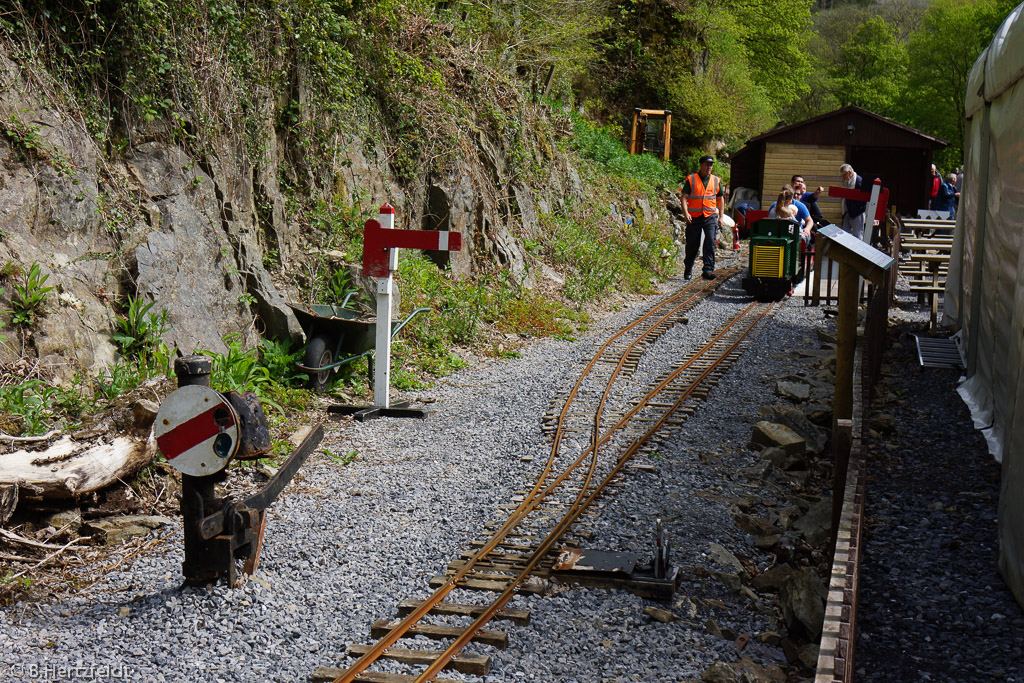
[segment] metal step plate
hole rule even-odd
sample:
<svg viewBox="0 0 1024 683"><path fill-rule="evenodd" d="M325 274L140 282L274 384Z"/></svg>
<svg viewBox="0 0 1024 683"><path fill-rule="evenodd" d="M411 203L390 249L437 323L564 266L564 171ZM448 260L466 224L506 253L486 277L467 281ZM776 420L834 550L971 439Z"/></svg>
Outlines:
<svg viewBox="0 0 1024 683"><path fill-rule="evenodd" d="M919 361L922 367L961 369L965 366L958 338L937 338L915 335Z"/></svg>

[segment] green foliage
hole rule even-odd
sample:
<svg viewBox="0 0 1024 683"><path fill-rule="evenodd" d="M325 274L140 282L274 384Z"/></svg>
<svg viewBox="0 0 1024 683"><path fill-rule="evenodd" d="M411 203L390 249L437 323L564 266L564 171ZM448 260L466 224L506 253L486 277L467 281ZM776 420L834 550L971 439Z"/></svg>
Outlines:
<svg viewBox="0 0 1024 683"><path fill-rule="evenodd" d="M117 344L122 355L141 358L144 364L151 353L160 345L162 337L171 327L167 324L168 312L165 308L158 314L151 312L155 302L145 303L142 297L129 296L127 307L122 315L115 319L116 332L112 336L113 341Z"/></svg>
<svg viewBox="0 0 1024 683"><path fill-rule="evenodd" d="M808 70L805 48L809 35L809 7L806 0L771 0L755 3L739 2L645 3L626 0L612 4L611 11L616 20L605 34L600 58L581 83L584 94L596 93L613 111L629 112L635 106L673 110L672 136L675 154L690 148L706 148L713 140L736 139L762 130L770 124L778 106L800 98L806 88Z"/></svg>
<svg viewBox="0 0 1024 683"><path fill-rule="evenodd" d="M902 119L910 124L947 139L951 146L937 156L937 165L951 168L962 163L962 147L964 135L964 103L968 73L976 59L991 40L997 28L1015 4L1005 0L934 0L922 18L922 28L910 37L908 45L908 79Z"/></svg>
<svg viewBox="0 0 1024 683"><path fill-rule="evenodd" d="M815 15L816 38L809 47L814 69L811 93L787 109L787 120L796 121L848 104L858 105L947 140L950 147L935 154L937 165L949 169L962 163L963 109L967 75L977 57L990 41L997 27L1014 6L1010 0L932 0L924 4L907 0L890 3L838 3Z"/></svg>
<svg viewBox="0 0 1024 683"><path fill-rule="evenodd" d="M549 69L553 67L557 78L556 90L563 90L577 77L586 72L598 54L598 40L600 33L614 26L615 15L607 12L605 3L587 0L532 0L528 2L511 3L490 1L461 6L468 8L463 30L471 35L482 36L490 51L507 59L512 58L529 76L533 89L541 87Z"/></svg>
<svg viewBox="0 0 1024 683"><path fill-rule="evenodd" d="M151 367L141 363L134 359L121 358L112 366L97 376L94 381L94 385L101 395L108 401L112 401L122 394L135 388L148 378L152 376Z"/></svg>
<svg viewBox="0 0 1024 683"><path fill-rule="evenodd" d="M260 385L271 383L272 379L267 367L261 365L259 355L256 349L243 349L243 337L237 333L224 336L223 341L227 347L227 353L223 354L203 349L199 353L210 358L212 363L211 386L220 392L236 391L240 392L253 391L259 394Z"/></svg>
<svg viewBox="0 0 1024 683"><path fill-rule="evenodd" d="M51 414L49 410L50 400L54 390L38 379L34 379L0 388L0 413L15 416L21 420L21 433L25 435L38 435L47 431Z"/></svg>
<svg viewBox="0 0 1024 683"><path fill-rule="evenodd" d="M292 408L308 406L308 393L297 387L308 378L305 374L298 372L295 363L303 356L303 349L292 351L290 342L276 342L264 339L258 348L244 349L244 339L239 334L228 334L223 339L228 352L220 353L207 350L198 351L212 360L211 386L218 391L254 392L264 404L283 415L286 406Z"/></svg>
<svg viewBox="0 0 1024 683"><path fill-rule="evenodd" d="M329 270L325 285L320 296L320 303L326 304L339 305L351 294L355 294L360 290L353 286L348 270L339 269Z"/></svg>
<svg viewBox="0 0 1024 683"><path fill-rule="evenodd" d="M7 121L0 125L0 133L17 148L21 149L29 158L45 154L47 146L40 133L39 127L24 123L17 114L12 114Z"/></svg>
<svg viewBox="0 0 1024 683"><path fill-rule="evenodd" d="M571 116L574 134L570 145L584 157L596 162L606 172L636 188L644 187L663 189L677 187L683 174L670 162L665 162L653 154L629 154L622 141L612 128L598 126L582 115L573 112Z"/></svg>
<svg viewBox="0 0 1024 683"><path fill-rule="evenodd" d="M353 449L343 454L336 453L330 449L325 448L321 451L334 462L343 466L349 465L359 459L358 456L358 450Z"/></svg>
<svg viewBox="0 0 1024 683"><path fill-rule="evenodd" d="M838 61L832 68L831 73L833 86L840 106L854 104L886 116L893 116L901 94L905 87L907 60L906 47L900 43L895 29L878 16L874 16L859 26L848 41L840 48Z"/></svg>
<svg viewBox="0 0 1024 683"><path fill-rule="evenodd" d="M22 282L14 285L11 299L12 311L12 317L11 321L14 325L31 326L35 324L37 316L44 312L49 293L55 288L44 286L49 276L42 273L39 263L33 263L28 272L23 274Z"/></svg>
<svg viewBox="0 0 1024 683"><path fill-rule="evenodd" d="M747 2L735 0L725 5L730 9L731 22L724 22L728 37L735 36L743 47L749 67L750 80L764 92L765 96L774 107L780 107L805 95L810 70L806 52L808 42L812 39L809 3L805 0L771 0L767 2ZM712 39L716 42L721 38L715 34ZM728 57L728 51L723 51L721 56Z"/></svg>
<svg viewBox="0 0 1024 683"><path fill-rule="evenodd" d="M361 261L363 226L372 214L371 210L363 207L361 198L354 197L351 202L337 196L329 201L319 201L307 211L301 214L300 219L306 222L319 244L318 252L322 254L329 252L340 252L347 263ZM356 292L347 269L338 266L336 258L323 256L311 265L310 277L311 287L309 302L336 305L340 305L349 292Z"/></svg>
<svg viewBox="0 0 1024 683"><path fill-rule="evenodd" d="M640 292L651 292L651 279L662 273L667 264L662 263L661 253L672 246L671 236L638 220L620 225L609 216L587 211L574 218L566 218L548 215L541 215L546 250L554 262L569 271L565 286L565 296L582 303L595 300L613 290Z"/></svg>
<svg viewBox="0 0 1024 683"><path fill-rule="evenodd" d="M24 271L20 265L11 261L5 261L1 267L0 265L0 282L5 282L13 278L23 275Z"/></svg>
<svg viewBox="0 0 1024 683"><path fill-rule="evenodd" d="M0 414L3 423L9 423L13 420L20 424L20 434L28 436L42 434L55 427L75 421L94 407L92 400L81 388L81 383L77 382L69 386L52 386L39 379L30 379L17 383L9 384L0 388ZM2 431L10 430L9 426Z"/></svg>
<svg viewBox="0 0 1024 683"><path fill-rule="evenodd" d="M292 342L290 338L280 342L265 338L260 341L260 362L277 384L288 387L292 387L300 385L308 379L308 375L298 370L297 365L303 358L303 348L292 350Z"/></svg>
<svg viewBox="0 0 1024 683"><path fill-rule="evenodd" d="M567 334L570 330L567 319L569 314L561 304L525 288L514 280L508 271L482 276L475 280L456 280L419 253L404 253L400 259L397 277L402 293L402 311L406 314L418 307L430 307L431 311L418 315L403 331L393 346L394 361L393 380L410 388L419 387L419 380L407 373L422 372L436 376L446 375L466 364L452 352L452 347L470 345L481 341L485 327L493 326L508 334L552 335Z"/></svg>
<svg viewBox="0 0 1024 683"><path fill-rule="evenodd" d="M0 572L0 606L6 606L30 597L29 590L34 583L34 579L22 575L26 570L16 573L13 570Z"/></svg>

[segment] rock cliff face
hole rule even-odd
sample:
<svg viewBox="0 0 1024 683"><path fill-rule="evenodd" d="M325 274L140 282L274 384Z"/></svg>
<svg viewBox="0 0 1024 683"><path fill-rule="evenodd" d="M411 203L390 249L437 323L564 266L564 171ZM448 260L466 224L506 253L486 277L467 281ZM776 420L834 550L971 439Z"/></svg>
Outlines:
<svg viewBox="0 0 1024 683"><path fill-rule="evenodd" d="M4 327L0 362L9 362L22 355L35 356L62 377L70 378L79 367L93 374L116 361L116 349L110 339L120 305L128 295L139 295L169 313L166 341L187 353L197 349L224 350L223 336L237 333L252 344L258 332L280 337L299 335L297 323L284 302L304 298L285 284L315 254L316 242L290 214L278 180L278 167L285 162L277 132L268 121L261 159L247 157L240 140L224 139L205 144L206 154L192 152L157 125L147 131L132 131L124 152L98 149L81 118L66 107L60 91L41 71L16 62L0 48L0 261L26 270L36 262L54 289L37 324L26 330ZM467 248L459 253L433 255L438 264L448 262L456 276L468 276L485 260L510 268L515 277L529 282L543 269L530 267L520 241L538 230L537 216L584 194L579 174L545 142L528 151L544 170L544 182L528 183L510 173L507 154L499 142L480 130L468 139L464 162L447 174L424 168L419 179L399 188L390 175L386 159L356 135L338 141L336 175L322 192L359 192L375 206L388 201L396 207L398 227L462 231ZM9 266L0 271L4 286L0 309L9 310L17 270ZM263 265L269 250L278 256L282 270L273 276Z"/></svg>

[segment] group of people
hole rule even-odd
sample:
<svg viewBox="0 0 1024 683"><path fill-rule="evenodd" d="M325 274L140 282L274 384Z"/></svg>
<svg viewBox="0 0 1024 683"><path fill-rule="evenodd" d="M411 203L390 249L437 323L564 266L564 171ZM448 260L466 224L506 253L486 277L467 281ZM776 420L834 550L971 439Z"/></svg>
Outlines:
<svg viewBox="0 0 1024 683"><path fill-rule="evenodd" d="M769 207L769 218L779 218L793 220L799 227L801 236L806 245L812 243L815 229L831 224L823 215L817 202L825 188L819 185L814 192L808 191L803 176L793 175L790 184L783 187L776 202ZM866 202L852 199L842 199L841 206L842 222L841 229L863 240ZM844 188L866 191L863 187L863 178L857 174L850 164L842 164L839 170Z"/></svg>
<svg viewBox="0 0 1024 683"><path fill-rule="evenodd" d="M681 192L684 210L685 231L684 278L690 279L703 236L702 259L702 276L708 280L714 277L716 239L718 228L724 218L725 192L720 178L712 173L715 159L707 155L700 158L698 171L690 174L684 180ZM828 224L818 204L818 200L825 187L819 186L813 191L808 191L803 175L792 175L790 184L783 187L776 201L769 208L769 218L778 218L790 220L797 224L805 244L813 243L814 229ZM866 202L852 199L842 199L842 229L863 240ZM864 191L863 181L850 164L840 166L843 187Z"/></svg>
<svg viewBox="0 0 1024 683"><path fill-rule="evenodd" d="M684 209L685 232L684 279L690 279L703 236L702 259L702 276L708 280L714 277L716 239L718 228L724 217L726 191L719 177L712 174L715 159L708 154L700 158L698 171L686 177L681 191ZM830 223L824 217L817 201L825 188L819 185L814 191L808 191L803 175L792 175L790 184L784 186L775 201L769 208L768 218L786 219L796 223L805 244L813 243L814 230ZM950 219L954 219L963 181L962 167L943 178L932 164L929 209L949 212ZM859 239L864 239L866 201L843 198L841 206L842 221L841 228ZM839 170L844 188L866 191L863 179L850 164L843 163Z"/></svg>
<svg viewBox="0 0 1024 683"><path fill-rule="evenodd" d="M769 208L768 218L788 219L797 224L802 238L805 244L810 244L813 240L813 229L829 223L825 219L817 202L825 187L819 186L813 192L808 191L803 176L798 174L792 176L790 183L783 187L776 201Z"/></svg>
<svg viewBox="0 0 1024 683"><path fill-rule="evenodd" d="M963 172L962 167L958 168L956 173L950 173L943 178L937 169L936 165L932 164L931 169L929 203L928 208L935 211L948 211L950 220L955 220L956 210L958 206L963 179Z"/></svg>

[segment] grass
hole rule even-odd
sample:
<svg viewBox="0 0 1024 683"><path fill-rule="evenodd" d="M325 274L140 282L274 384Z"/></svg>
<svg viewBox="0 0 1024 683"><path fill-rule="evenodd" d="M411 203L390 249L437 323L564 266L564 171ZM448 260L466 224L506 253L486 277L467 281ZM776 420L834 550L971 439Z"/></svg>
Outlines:
<svg viewBox="0 0 1024 683"><path fill-rule="evenodd" d="M414 375L444 376L466 365L454 351L456 347L481 346L485 352L492 347L485 339L493 330L505 334L535 336L558 336L572 334L574 314L563 303L516 283L507 269L471 280L457 280L417 252L403 252L400 258L397 278L402 294L402 314L406 315L417 307L429 307L430 311L413 319L393 345L392 381L398 388L413 389L424 388L427 384Z"/></svg>
<svg viewBox="0 0 1024 683"><path fill-rule="evenodd" d="M338 454L329 449L325 448L321 450L326 456L339 465L346 466L359 459L358 456L358 450L353 449L348 451L344 454Z"/></svg>
<svg viewBox="0 0 1024 683"><path fill-rule="evenodd" d="M680 184L684 175L671 161L666 162L651 154L630 155L615 129L609 126L599 126L576 111L570 111L569 116L572 121L574 134L567 142L567 147L574 150L585 159L594 162L603 173L625 182L622 186L627 192L653 192L676 189Z"/></svg>
<svg viewBox="0 0 1024 683"><path fill-rule="evenodd" d="M573 216L565 217L541 213L540 218L544 236L542 240L544 251L554 264L567 272L565 295L570 299L582 303L594 301L614 291L648 293L652 291L652 278L656 280L670 273L674 265L672 259L662 259L662 252L674 250L669 230L646 224L639 217L630 223L616 221L613 217L590 208L577 211Z"/></svg>

